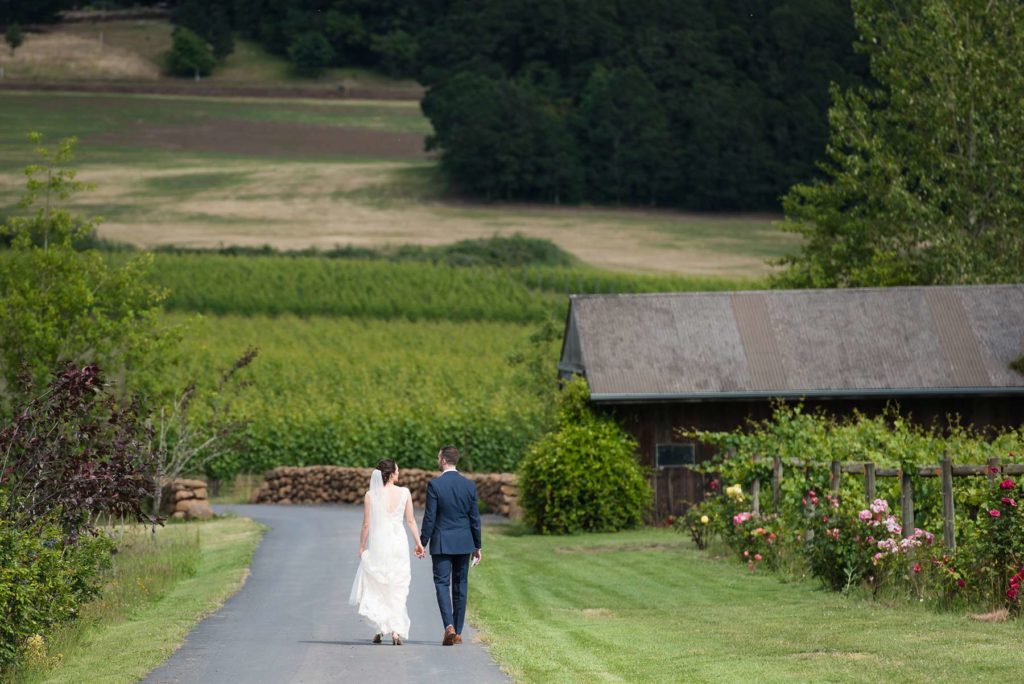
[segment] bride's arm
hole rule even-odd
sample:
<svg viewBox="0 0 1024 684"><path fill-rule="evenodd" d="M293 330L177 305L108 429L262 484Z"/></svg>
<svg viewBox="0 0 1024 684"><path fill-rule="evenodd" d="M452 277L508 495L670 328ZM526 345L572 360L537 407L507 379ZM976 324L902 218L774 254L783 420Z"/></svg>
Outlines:
<svg viewBox="0 0 1024 684"><path fill-rule="evenodd" d="M407 497L405 515L406 523L414 539L417 548L421 548L420 537L417 524L415 520L411 497L412 496Z"/></svg>
<svg viewBox="0 0 1024 684"><path fill-rule="evenodd" d="M360 538L359 555L361 557L365 549L370 525L370 495L368 492L364 497L364 515Z"/></svg>

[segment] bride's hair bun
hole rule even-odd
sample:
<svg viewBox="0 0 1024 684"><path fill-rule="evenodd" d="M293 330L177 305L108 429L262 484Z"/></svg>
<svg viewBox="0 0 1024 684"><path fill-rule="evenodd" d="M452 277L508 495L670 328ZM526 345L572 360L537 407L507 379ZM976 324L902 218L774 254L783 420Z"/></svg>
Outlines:
<svg viewBox="0 0 1024 684"><path fill-rule="evenodd" d="M397 466L394 460L390 459L381 459L378 463L376 467L377 470L381 471L383 482L385 485L392 479L397 471Z"/></svg>

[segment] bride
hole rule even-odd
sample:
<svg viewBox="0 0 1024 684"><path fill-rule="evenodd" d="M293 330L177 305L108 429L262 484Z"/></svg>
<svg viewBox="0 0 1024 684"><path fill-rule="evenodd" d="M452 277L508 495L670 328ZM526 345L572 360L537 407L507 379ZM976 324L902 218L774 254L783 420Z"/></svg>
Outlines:
<svg viewBox="0 0 1024 684"><path fill-rule="evenodd" d="M415 552L418 558L426 553L420 543L409 490L396 485L399 470L392 459L382 459L372 473L369 490L364 498L364 515L359 548L360 562L352 588L349 601L351 605L358 606L358 613L376 627L373 643L381 643L383 635L390 633L393 644L399 645L408 637L410 622L406 605L411 577L409 544L402 526L403 518L415 541Z"/></svg>

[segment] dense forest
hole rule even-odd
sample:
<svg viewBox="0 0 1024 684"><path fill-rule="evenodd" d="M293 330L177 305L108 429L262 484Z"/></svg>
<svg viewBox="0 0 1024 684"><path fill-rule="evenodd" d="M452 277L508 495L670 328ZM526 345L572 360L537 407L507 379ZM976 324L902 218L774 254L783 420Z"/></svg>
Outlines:
<svg viewBox="0 0 1024 684"><path fill-rule="evenodd" d="M237 28L275 52L288 55L290 46L316 32L332 46L332 64L361 65L415 78L430 88L422 104L436 131L429 144L442 152L441 165L461 191L488 199L645 204L700 209L771 209L792 184L812 178L826 142L830 82L847 85L864 77L867 65L853 50L855 34L848 0L673 0L235 0Z"/></svg>
<svg viewBox="0 0 1024 684"><path fill-rule="evenodd" d="M427 144L441 152L441 164L453 185L463 193L487 199L638 204L705 210L778 209L779 199L793 184L813 180L828 137L829 83L849 86L867 78L867 61L853 50L856 37L849 0L398 0L186 0L174 4L176 21L216 45L213 28L224 25L291 60L303 74L330 66L361 66L416 79L429 88L422 104L436 131Z"/></svg>

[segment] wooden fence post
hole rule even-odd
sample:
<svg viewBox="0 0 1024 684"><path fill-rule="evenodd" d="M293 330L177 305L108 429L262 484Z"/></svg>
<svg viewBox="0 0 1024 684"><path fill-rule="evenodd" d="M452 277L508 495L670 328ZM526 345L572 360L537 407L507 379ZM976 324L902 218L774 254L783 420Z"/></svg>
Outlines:
<svg viewBox="0 0 1024 684"><path fill-rule="evenodd" d="M778 513L780 505L781 491L782 467L781 457L776 454L773 458L772 498L773 504L773 512Z"/></svg>
<svg viewBox="0 0 1024 684"><path fill-rule="evenodd" d="M908 537L913 533L914 527L913 493L912 480L912 474L903 469L901 480L901 507L903 536Z"/></svg>
<svg viewBox="0 0 1024 684"><path fill-rule="evenodd" d="M756 478L751 482L752 506L752 512L754 516L760 516L760 478Z"/></svg>
<svg viewBox="0 0 1024 684"><path fill-rule="evenodd" d="M990 458L987 463L988 467L988 474L987 474L990 486L994 487L999 475L1000 462L998 458Z"/></svg>
<svg viewBox="0 0 1024 684"><path fill-rule="evenodd" d="M948 550L954 551L956 546L955 539L954 510L952 464L951 457L947 453L941 463L943 515L943 532L945 545Z"/></svg>
<svg viewBox="0 0 1024 684"><path fill-rule="evenodd" d="M831 478L830 476L832 494L837 497L839 494L841 486L841 464L839 460L831 460Z"/></svg>
<svg viewBox="0 0 1024 684"><path fill-rule="evenodd" d="M865 476L865 490L867 502L869 506L876 498L875 466L874 462L867 462L864 464Z"/></svg>

